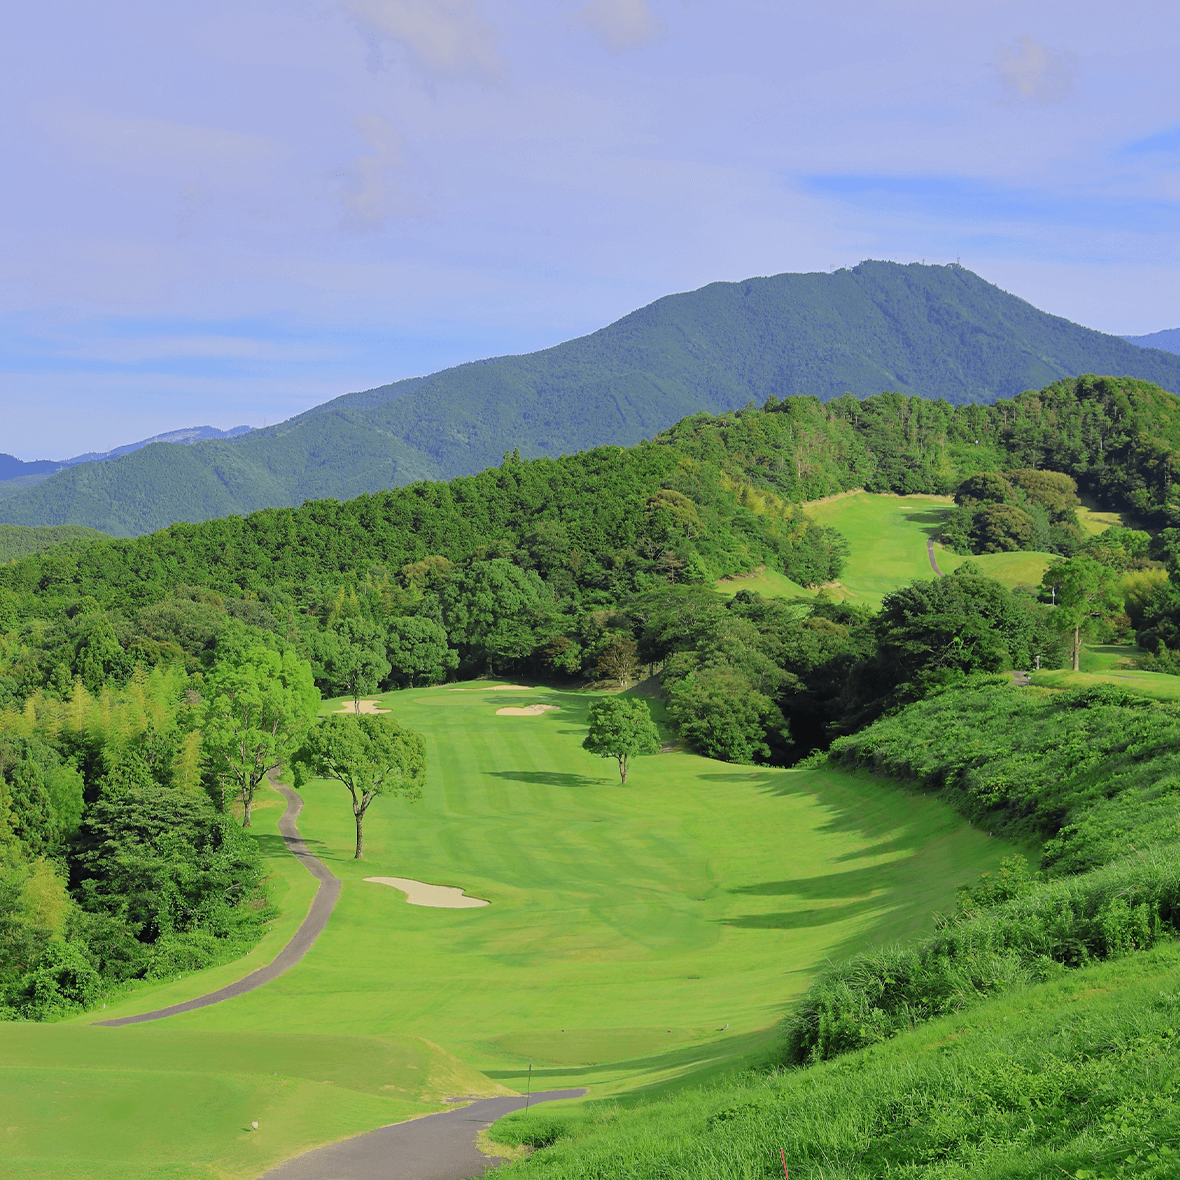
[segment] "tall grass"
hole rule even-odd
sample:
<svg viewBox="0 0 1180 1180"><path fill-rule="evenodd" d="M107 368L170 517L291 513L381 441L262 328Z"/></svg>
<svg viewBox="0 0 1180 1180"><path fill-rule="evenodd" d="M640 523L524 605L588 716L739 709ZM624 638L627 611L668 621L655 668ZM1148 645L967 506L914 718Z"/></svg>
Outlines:
<svg viewBox="0 0 1180 1180"><path fill-rule="evenodd" d="M1050 882L1026 895L989 910L944 920L938 933L911 945L884 948L860 954L832 968L817 980L785 1024L785 1059L794 1064L810 1063L875 1044L927 1020L964 1009L988 997L1051 978L1065 970L1151 947L1180 929L1180 850L1170 848L1131 858L1095 872Z"/></svg>
<svg viewBox="0 0 1180 1180"><path fill-rule="evenodd" d="M682 1093L634 1110L600 1103L579 1118L541 1111L500 1120L491 1132L497 1142L534 1142L534 1128L545 1146L500 1175L541 1180L751 1180L782 1175L780 1151L786 1156L792 1180L864 1180L888 1176L919 1180L1039 1180L1062 1175L1090 1180L1129 1176L1157 1180L1180 1175L1180 949L1170 944L1146 953L1082 970L1043 986L998 999L837 1061L764 1075L746 1074L709 1088Z"/></svg>

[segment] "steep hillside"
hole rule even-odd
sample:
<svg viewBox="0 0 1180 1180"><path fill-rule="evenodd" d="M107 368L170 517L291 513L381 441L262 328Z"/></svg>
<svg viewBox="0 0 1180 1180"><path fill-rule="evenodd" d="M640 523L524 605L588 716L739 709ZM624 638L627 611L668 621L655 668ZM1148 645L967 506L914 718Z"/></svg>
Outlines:
<svg viewBox="0 0 1180 1180"><path fill-rule="evenodd" d="M887 389L961 404L989 402L1081 372L1131 375L1180 392L1180 357L1092 331L1044 313L958 266L941 267L870 262L831 274L792 274L710 286L659 300L598 332L541 352L468 364L427 377L339 398L287 422L233 441L212 440L187 447L149 446L120 459L63 471L0 502L0 521L22 524L86 524L123 537L148 532L178 520L194 521L325 497L345 498L423 478L447 478L484 469L516 447L524 457L568 453L603 444L630 445L699 410L722 412L768 398L810 394L825 400L849 392L861 398Z"/></svg>

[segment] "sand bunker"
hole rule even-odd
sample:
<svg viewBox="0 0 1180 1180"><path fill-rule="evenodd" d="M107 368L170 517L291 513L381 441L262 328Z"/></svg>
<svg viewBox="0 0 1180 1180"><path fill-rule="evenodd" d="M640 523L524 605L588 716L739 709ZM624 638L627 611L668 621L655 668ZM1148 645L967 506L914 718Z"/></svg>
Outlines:
<svg viewBox="0 0 1180 1180"><path fill-rule="evenodd" d="M491 686L483 686L476 688L452 688L448 691L461 692L486 691L533 691L530 686L510 684L503 684Z"/></svg>
<svg viewBox="0 0 1180 1180"><path fill-rule="evenodd" d="M547 712L559 710L560 706L540 704L535 704L524 707L503 707L496 710L496 715L521 716L537 716Z"/></svg>
<svg viewBox="0 0 1180 1180"><path fill-rule="evenodd" d="M353 702L347 702L333 712L351 714L357 713L364 714L373 714L390 713L391 709L379 708L377 699L361 699L354 710Z"/></svg>
<svg viewBox="0 0 1180 1180"><path fill-rule="evenodd" d="M462 888L433 885L411 879L391 877L370 877L363 880L392 887L406 894L408 904L428 907L457 909L483 907L490 903L486 900L465 896Z"/></svg>

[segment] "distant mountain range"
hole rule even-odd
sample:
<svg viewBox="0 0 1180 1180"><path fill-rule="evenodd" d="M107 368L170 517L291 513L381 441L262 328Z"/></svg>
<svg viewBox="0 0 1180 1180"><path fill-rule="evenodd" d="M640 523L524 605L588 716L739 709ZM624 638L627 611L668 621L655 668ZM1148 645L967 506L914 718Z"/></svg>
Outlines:
<svg viewBox="0 0 1180 1180"><path fill-rule="evenodd" d="M0 453L0 483L31 476L48 476L62 469L90 462L100 462L123 456L156 442L176 443L190 445L203 440L236 438L255 429L249 426L239 426L226 430L205 426L180 429L164 433L104 452L90 452L63 460L22 461L9 454Z"/></svg>
<svg viewBox="0 0 1180 1180"><path fill-rule="evenodd" d="M181 447L148 443L119 458L65 468L0 500L0 522L29 525L80 524L123 536L143 534L178 520L194 521L327 497L342 499L420 479L443 479L484 469L515 448L524 457L565 454L601 444L631 445L698 411L721 413L774 396L813 395L825 400L848 391L860 397L889 390L960 402L988 402L1082 372L1143 378L1180 393L1180 356L1084 328L1036 308L961 267L869 262L833 273L789 274L710 286L658 300L597 332L536 353L485 360L335 399L283 423L233 439L213 438Z"/></svg>
<svg viewBox="0 0 1180 1180"><path fill-rule="evenodd" d="M1175 353L1180 353L1180 328L1164 330L1141 336L1127 336L1123 338L1141 347L1160 349Z"/></svg>

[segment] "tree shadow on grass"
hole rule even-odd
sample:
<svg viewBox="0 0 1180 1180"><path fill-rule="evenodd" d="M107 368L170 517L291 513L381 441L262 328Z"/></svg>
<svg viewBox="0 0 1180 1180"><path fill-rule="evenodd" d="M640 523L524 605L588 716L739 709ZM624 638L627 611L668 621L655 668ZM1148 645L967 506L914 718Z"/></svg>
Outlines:
<svg viewBox="0 0 1180 1180"><path fill-rule="evenodd" d="M537 1079L554 1078L576 1078L585 1082L594 1080L595 1075L627 1071L643 1073L659 1069L674 1070L678 1068L695 1074L710 1066L723 1065L728 1061L738 1061L770 1057L775 1042L765 1029L753 1033L702 1041L660 1054L581 1066L536 1066L530 1071L523 1068L483 1071L487 1077L518 1089L524 1090L530 1076L533 1089L537 1089ZM611 1095L605 1100L611 1104L630 1105L646 1089L667 1083L657 1082L620 1095ZM779 1012L784 1012L792 1005L782 1004ZM724 1011L717 1019L725 1019Z"/></svg>
<svg viewBox="0 0 1180 1180"><path fill-rule="evenodd" d="M909 522L915 524L929 537L936 538L946 523L947 518L951 510L951 505L934 509L923 509L905 514L905 519Z"/></svg>
<svg viewBox="0 0 1180 1180"><path fill-rule="evenodd" d="M572 773L513 771L501 771L499 772L483 772L487 776L500 778L507 781L518 782L534 785L542 785L573 788L582 787L596 787L605 785L611 780Z"/></svg>
<svg viewBox="0 0 1180 1180"><path fill-rule="evenodd" d="M254 838L260 852L264 856L271 857L280 855L288 850L287 842L281 835L265 833L258 833ZM318 856L327 847L324 841L300 835L303 841L310 852Z"/></svg>
<svg viewBox="0 0 1180 1180"><path fill-rule="evenodd" d="M764 929L789 930L814 929L849 920L883 908L881 898L868 898L841 906L771 913L741 915L722 920L722 925L740 929Z"/></svg>

